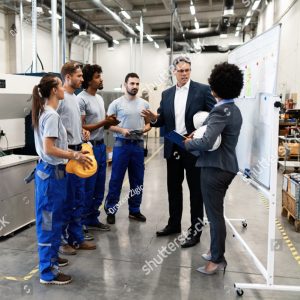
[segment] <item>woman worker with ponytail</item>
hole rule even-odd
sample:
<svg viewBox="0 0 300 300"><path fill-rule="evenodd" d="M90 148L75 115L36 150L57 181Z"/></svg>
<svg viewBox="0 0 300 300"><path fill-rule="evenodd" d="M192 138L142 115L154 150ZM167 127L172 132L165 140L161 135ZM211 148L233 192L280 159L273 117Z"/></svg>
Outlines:
<svg viewBox="0 0 300 300"><path fill-rule="evenodd" d="M43 77L38 85L34 87L33 92L32 115L32 122L34 130L35 144L36 150L40 158L35 174L36 221L39 259L40 283L45 284L56 284L61 285L71 283L72 277L59 272L59 266L64 266L68 264L68 260L64 259L58 257L58 250L60 245L62 228L62 209L66 196L65 164L69 158L77 160L87 168L90 164L90 159L82 153L69 150L67 146L67 133L56 110L58 106L59 100L64 99L64 91L61 80L56 76L52 74L48 74Z"/></svg>

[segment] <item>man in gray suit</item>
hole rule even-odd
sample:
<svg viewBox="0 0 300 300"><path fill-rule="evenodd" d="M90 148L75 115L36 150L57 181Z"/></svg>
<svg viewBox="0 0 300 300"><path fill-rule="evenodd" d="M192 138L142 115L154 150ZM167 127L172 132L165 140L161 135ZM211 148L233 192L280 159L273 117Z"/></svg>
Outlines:
<svg viewBox="0 0 300 300"><path fill-rule="evenodd" d="M151 127L160 127L164 126L166 134L174 130L180 134L187 136L196 130L193 123L193 116L200 111L210 111L216 102L212 96L209 86L191 80L191 62L188 57L180 56L173 61L174 71L177 81L176 85L166 90L162 94L162 99L160 105L156 114L148 110L143 112L144 116L151 118ZM181 244L183 248L191 247L200 242L201 228L198 223L203 219L203 205L200 184L200 168L196 168L195 165L197 158L183 149L173 143L169 140L165 138L164 151L164 156L167 161L167 180L169 204L169 218L167 226L161 230L157 231L157 236L166 236L172 234L181 232L181 222L183 206L183 198L182 185L185 172L190 194L190 202L191 226L186 241Z"/></svg>

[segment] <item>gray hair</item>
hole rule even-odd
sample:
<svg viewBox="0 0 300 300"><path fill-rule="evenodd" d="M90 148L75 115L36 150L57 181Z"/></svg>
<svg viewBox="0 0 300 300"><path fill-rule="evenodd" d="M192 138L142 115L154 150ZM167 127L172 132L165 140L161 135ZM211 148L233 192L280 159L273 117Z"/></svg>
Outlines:
<svg viewBox="0 0 300 300"><path fill-rule="evenodd" d="M189 57L185 56L179 56L173 60L173 66L176 67L176 66L179 62L183 62L187 63L191 65L191 61Z"/></svg>

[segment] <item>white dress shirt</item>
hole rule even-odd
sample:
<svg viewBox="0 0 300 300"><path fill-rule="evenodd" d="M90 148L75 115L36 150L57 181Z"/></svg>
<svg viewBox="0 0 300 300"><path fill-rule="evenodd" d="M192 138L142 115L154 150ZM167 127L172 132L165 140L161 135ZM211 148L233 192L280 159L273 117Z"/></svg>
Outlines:
<svg viewBox="0 0 300 300"><path fill-rule="evenodd" d="M176 89L174 103L175 120L176 132L182 135L187 134L187 132L185 124L185 114L186 106L188 95L190 84L190 79L184 86L180 87L179 88L176 84Z"/></svg>

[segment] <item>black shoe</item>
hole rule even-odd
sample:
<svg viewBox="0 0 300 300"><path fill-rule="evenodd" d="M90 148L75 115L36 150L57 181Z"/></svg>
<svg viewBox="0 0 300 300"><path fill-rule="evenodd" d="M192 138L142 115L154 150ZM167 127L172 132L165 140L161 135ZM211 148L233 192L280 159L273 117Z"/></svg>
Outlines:
<svg viewBox="0 0 300 300"><path fill-rule="evenodd" d="M199 243L200 241L200 239L201 233L199 233L193 234L196 232L193 232L191 233L187 236L185 240L181 245L182 248L187 248L192 247Z"/></svg>
<svg viewBox="0 0 300 300"><path fill-rule="evenodd" d="M110 224L115 224L115 215L109 214L107 216L107 223Z"/></svg>
<svg viewBox="0 0 300 300"><path fill-rule="evenodd" d="M167 236L173 234L181 233L181 228L172 227L168 225L163 229L161 230L156 232L156 235L159 236Z"/></svg>
<svg viewBox="0 0 300 300"><path fill-rule="evenodd" d="M129 213L129 218L133 219L137 221L144 222L146 222L146 217L142 214L139 212L137 213Z"/></svg>
<svg viewBox="0 0 300 300"><path fill-rule="evenodd" d="M93 230L105 231L109 231L111 230L109 225L101 223L102 222L98 222L98 223L92 225L88 225L88 229Z"/></svg>

